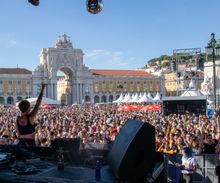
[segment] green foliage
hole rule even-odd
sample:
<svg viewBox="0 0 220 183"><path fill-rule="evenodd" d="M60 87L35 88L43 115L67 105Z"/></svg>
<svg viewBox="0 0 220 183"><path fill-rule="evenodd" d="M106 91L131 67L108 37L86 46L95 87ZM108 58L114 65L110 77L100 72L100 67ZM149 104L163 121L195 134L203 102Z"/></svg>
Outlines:
<svg viewBox="0 0 220 183"><path fill-rule="evenodd" d="M161 56L157 58L153 58L148 61L145 67L146 68L148 67L146 66L152 67L157 65L157 62L161 63L160 64L162 63L161 68L162 66L162 68L167 67L169 67L170 63L171 62L163 62L163 64L162 61L169 60L169 61L177 59L176 58L176 56L162 55ZM187 54L178 54L178 59L185 60L191 60L190 64L195 64L195 60L194 56L186 53ZM206 61L206 53L202 53L198 56L202 59Z"/></svg>
<svg viewBox="0 0 220 183"><path fill-rule="evenodd" d="M162 68L169 67L170 66L170 62L163 62L161 66Z"/></svg>

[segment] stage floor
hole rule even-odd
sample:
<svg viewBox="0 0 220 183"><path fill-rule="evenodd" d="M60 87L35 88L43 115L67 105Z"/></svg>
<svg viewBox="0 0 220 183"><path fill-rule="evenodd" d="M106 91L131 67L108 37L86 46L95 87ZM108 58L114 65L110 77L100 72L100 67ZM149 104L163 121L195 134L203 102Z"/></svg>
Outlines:
<svg viewBox="0 0 220 183"><path fill-rule="evenodd" d="M9 183L26 183L28 182L33 183L31 182L38 183L74 183L72 182L81 183L93 183L97 182L95 179L95 169L87 167L82 166L66 165L63 171L58 171L57 166L54 164L47 164L46 168L42 169L38 173L34 174L24 175L19 175L15 173L9 169L2 169L0 172L0 182ZM112 183L117 182L107 165L101 167L101 181L98 182L107 183Z"/></svg>

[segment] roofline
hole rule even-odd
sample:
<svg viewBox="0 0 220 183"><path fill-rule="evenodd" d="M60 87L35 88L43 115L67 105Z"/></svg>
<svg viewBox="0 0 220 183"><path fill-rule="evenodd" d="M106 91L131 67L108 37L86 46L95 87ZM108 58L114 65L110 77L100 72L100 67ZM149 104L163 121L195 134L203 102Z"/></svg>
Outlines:
<svg viewBox="0 0 220 183"><path fill-rule="evenodd" d="M162 101L176 101L191 100L207 100L207 97L205 96L173 96L171 97L164 97L163 96Z"/></svg>

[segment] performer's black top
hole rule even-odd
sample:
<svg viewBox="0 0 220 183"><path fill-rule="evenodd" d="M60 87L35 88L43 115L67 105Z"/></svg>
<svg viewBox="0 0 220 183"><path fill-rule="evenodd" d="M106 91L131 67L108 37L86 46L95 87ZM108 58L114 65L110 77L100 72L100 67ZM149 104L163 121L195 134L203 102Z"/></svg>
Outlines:
<svg viewBox="0 0 220 183"><path fill-rule="evenodd" d="M17 124L18 130L20 135L24 135L31 134L35 132L35 125L36 127L35 123L34 125L30 123L29 116L27 116L27 124L24 126L19 124L19 120L20 116L18 116L17 120Z"/></svg>

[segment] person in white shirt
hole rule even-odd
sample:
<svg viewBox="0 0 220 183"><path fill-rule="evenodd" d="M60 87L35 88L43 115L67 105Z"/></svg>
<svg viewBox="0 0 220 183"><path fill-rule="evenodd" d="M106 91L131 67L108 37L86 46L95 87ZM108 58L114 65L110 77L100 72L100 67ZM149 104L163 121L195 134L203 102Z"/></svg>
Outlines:
<svg viewBox="0 0 220 183"><path fill-rule="evenodd" d="M190 147L184 147L182 150L182 155L181 162L182 160L181 164L176 164L176 166L180 167L181 171L181 176L180 183L192 183L192 176L195 171L196 171L197 167L197 163L195 159L192 155Z"/></svg>

